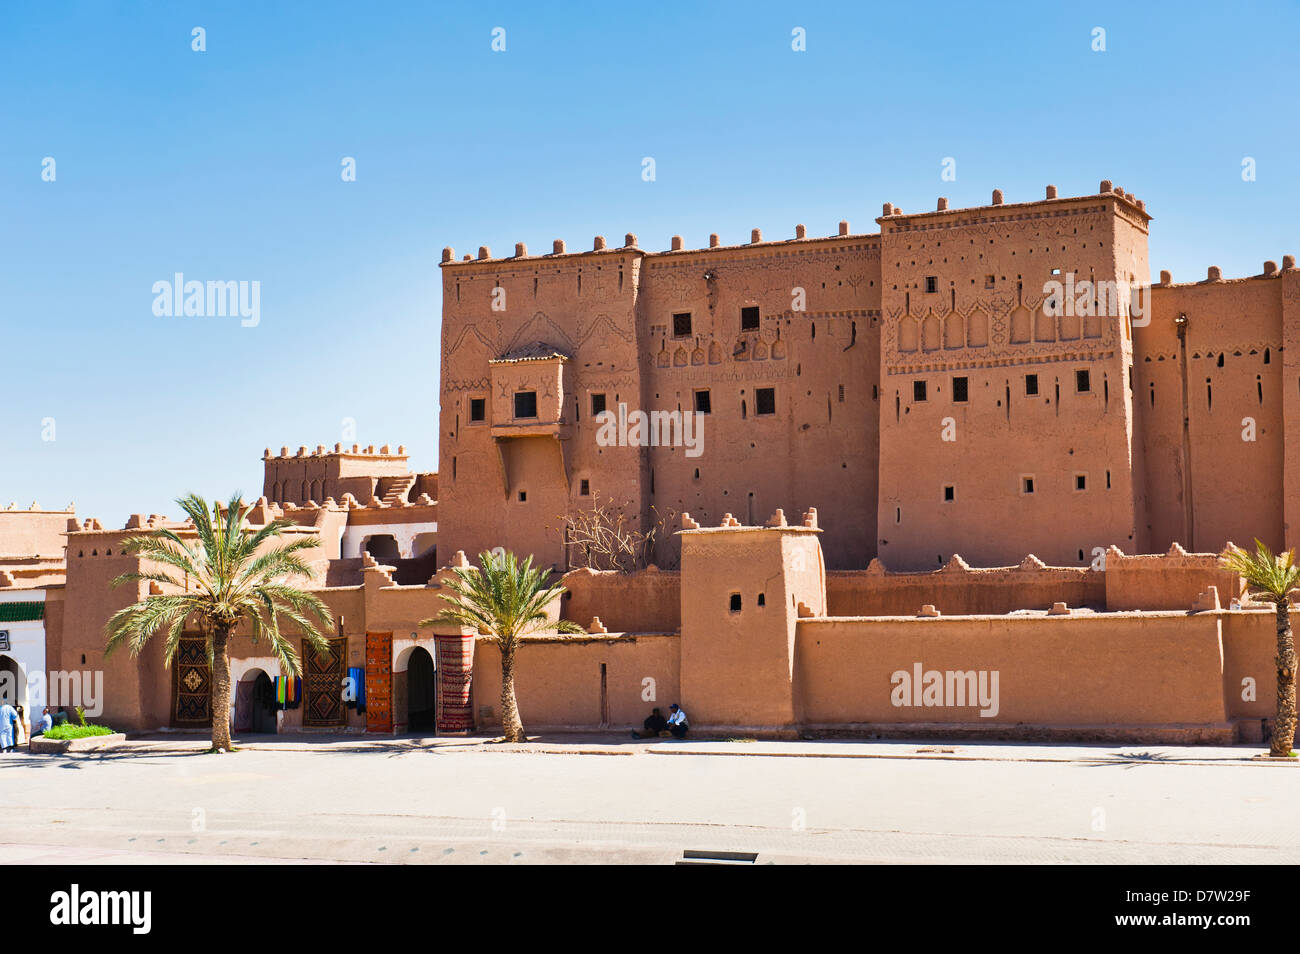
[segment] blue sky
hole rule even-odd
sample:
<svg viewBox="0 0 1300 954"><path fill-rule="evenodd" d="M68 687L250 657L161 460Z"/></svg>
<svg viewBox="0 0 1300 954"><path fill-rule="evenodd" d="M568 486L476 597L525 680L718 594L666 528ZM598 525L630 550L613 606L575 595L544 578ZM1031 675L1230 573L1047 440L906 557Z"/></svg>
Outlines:
<svg viewBox="0 0 1300 954"><path fill-rule="evenodd" d="M674 233L698 247L716 230L724 243L746 241L752 227L781 238L804 222L812 235L832 234L841 217L870 232L885 200L916 212L946 194L954 207L986 203L995 186L1012 202L1039 197L1049 181L1066 194L1094 192L1103 177L1139 195L1153 214L1150 265L1191 281L1215 263L1235 277L1299 249L1300 137L1294 104L1300 12L1292 2L1194 8L1183 4L869 4L865 3L561 4L58 2L0 5L0 343L0 506L37 500L118 526L130 512L176 513L175 496L260 492L262 448L336 443L349 417L362 444L406 443L416 469L436 469L441 247L508 254L517 240L544 251L557 236L576 248L634 231L644 249L665 249ZM179 271L189 279L260 281L260 324L242 328L238 319L155 317L152 286ZM342 158L356 158L356 182L341 181ZM956 159L956 182L940 181L943 158ZM806 52L791 50L793 28L806 30ZM191 50L193 27L205 29L206 51ZM496 26L506 28L504 53L490 49ZM1092 51L1093 28L1105 28L1106 51ZM656 181L640 177L645 156L656 159ZM1255 159L1256 180L1242 181L1243 158ZM42 181L44 157L55 159L55 181Z"/></svg>

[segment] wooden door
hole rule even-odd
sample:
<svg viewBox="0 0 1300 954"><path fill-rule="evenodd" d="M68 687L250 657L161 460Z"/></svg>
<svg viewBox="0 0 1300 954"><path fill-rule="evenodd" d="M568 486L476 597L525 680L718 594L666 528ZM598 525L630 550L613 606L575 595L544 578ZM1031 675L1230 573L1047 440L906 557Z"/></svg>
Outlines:
<svg viewBox="0 0 1300 954"><path fill-rule="evenodd" d="M366 731L391 733L393 729L392 690L392 632L367 632L366 639L365 685L366 705Z"/></svg>

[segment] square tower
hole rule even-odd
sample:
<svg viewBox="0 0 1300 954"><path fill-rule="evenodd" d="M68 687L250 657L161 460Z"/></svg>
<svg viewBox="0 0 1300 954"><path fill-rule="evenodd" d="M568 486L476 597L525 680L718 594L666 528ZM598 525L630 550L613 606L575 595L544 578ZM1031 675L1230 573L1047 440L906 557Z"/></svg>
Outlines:
<svg viewBox="0 0 1300 954"><path fill-rule="evenodd" d="M1005 205L998 190L990 206L950 210L942 199L936 212L907 215L888 204L881 218L882 294L880 465L878 553L888 568L899 570L938 568L956 552L975 565L1017 564L1028 551L1058 566L1088 564L1111 543L1131 551L1136 541L1135 505L1140 498L1133 458L1131 287L1147 281L1147 215L1141 202L1104 182L1098 195L1058 198L1052 186L1043 201Z"/></svg>

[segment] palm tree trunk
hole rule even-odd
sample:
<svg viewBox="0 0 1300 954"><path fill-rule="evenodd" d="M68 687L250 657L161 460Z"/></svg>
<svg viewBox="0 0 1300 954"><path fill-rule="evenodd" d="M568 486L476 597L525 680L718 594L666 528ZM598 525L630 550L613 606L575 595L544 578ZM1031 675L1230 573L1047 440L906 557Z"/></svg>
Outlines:
<svg viewBox="0 0 1300 954"><path fill-rule="evenodd" d="M507 742L527 742L519 713L515 693L514 683L515 645L502 646L501 710L504 735Z"/></svg>
<svg viewBox="0 0 1300 954"><path fill-rule="evenodd" d="M1276 604L1277 653L1276 662L1276 714L1271 743L1271 755L1275 757L1287 757L1292 749L1297 724L1296 675L1297 659L1289 616L1289 603L1285 596Z"/></svg>
<svg viewBox="0 0 1300 954"><path fill-rule="evenodd" d="M218 623L214 628L212 639L213 650L212 665L212 692L211 699L212 721L212 746L215 751L233 751L230 734L230 671L228 653L228 646L230 627Z"/></svg>

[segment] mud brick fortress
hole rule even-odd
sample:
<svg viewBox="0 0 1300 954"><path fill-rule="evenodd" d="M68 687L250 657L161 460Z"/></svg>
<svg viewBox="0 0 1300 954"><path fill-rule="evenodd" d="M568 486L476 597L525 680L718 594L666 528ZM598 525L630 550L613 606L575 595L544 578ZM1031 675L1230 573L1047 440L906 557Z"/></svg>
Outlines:
<svg viewBox="0 0 1300 954"><path fill-rule="evenodd" d="M492 731L498 717L499 659L475 633L417 625L440 609L447 569L501 546L553 567L568 592L551 611L586 627L587 636L543 636L523 648L518 664L521 714L531 730L638 726L651 704L682 703L698 732L1216 741L1261 739L1273 700L1273 613L1250 603L1216 557L1229 541L1295 548L1300 534L1300 272L1289 254L1251 277L1174 282L1167 272L1135 298L1117 292L1148 283L1148 212L1141 200L1103 180L1096 194L1007 204L997 190L988 206L909 213L886 203L875 232L812 237L799 225L793 237L689 250L678 236L660 253L596 238L591 249L471 256L444 249L438 474L411 474L403 447L267 450L254 524L282 516L321 541L315 586L339 621L330 655L306 651L302 699L291 707L265 702L279 664L245 639L234 650L237 731ZM166 520L138 515L121 530L38 507L0 511L0 630L12 633L0 660L23 684L34 669L104 671L104 722L128 728L200 728L210 720L209 677L197 632L167 669L157 646L140 658L102 658L104 621L148 592L108 586L133 565L120 540ZM633 528L670 520L646 566L629 573L576 568L565 535L574 515L611 500ZM683 445L668 424L632 442L600 439L605 413L700 422L698 449ZM364 684L364 705L340 699L338 685L352 671Z"/></svg>

